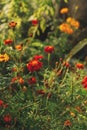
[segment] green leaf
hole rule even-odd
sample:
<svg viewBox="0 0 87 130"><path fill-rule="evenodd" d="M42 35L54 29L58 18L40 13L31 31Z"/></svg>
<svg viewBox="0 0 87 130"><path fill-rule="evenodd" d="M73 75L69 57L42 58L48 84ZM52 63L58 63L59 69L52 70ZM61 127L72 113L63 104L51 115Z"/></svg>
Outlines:
<svg viewBox="0 0 87 130"><path fill-rule="evenodd" d="M67 61L68 61L76 54L84 47L87 45L87 39L85 39L83 40L78 43L77 44L70 52L67 57L66 60Z"/></svg>
<svg viewBox="0 0 87 130"><path fill-rule="evenodd" d="M42 43L40 42L35 42L31 44L33 45L31 46L38 47L43 47Z"/></svg>
<svg viewBox="0 0 87 130"><path fill-rule="evenodd" d="M68 0L64 0L65 3L68 3Z"/></svg>
<svg viewBox="0 0 87 130"><path fill-rule="evenodd" d="M40 27L43 33L45 31L46 27L46 23L45 19L42 19L40 23Z"/></svg>

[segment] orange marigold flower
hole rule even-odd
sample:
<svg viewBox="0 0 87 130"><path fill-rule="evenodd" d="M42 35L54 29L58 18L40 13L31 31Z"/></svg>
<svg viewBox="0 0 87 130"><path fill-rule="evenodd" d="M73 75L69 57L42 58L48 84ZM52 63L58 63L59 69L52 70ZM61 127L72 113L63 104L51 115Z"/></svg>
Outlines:
<svg viewBox="0 0 87 130"><path fill-rule="evenodd" d="M54 46L46 46L44 49L45 52L50 53L54 52Z"/></svg>
<svg viewBox="0 0 87 130"><path fill-rule="evenodd" d="M18 82L21 84L24 84L24 79L21 77L14 77L13 79L12 77L11 83Z"/></svg>
<svg viewBox="0 0 87 130"><path fill-rule="evenodd" d="M69 12L69 10L66 6L64 9L63 7L60 11L61 14L65 14Z"/></svg>
<svg viewBox="0 0 87 130"><path fill-rule="evenodd" d="M75 68L82 69L84 68L84 64L80 63L77 63L76 66L77 67Z"/></svg>
<svg viewBox="0 0 87 130"><path fill-rule="evenodd" d="M9 60L9 56L6 54L0 54L0 62L7 62Z"/></svg>
<svg viewBox="0 0 87 130"><path fill-rule="evenodd" d="M27 65L27 67L30 72L39 71L42 67L43 64L41 64L43 63L37 60L31 60Z"/></svg>
<svg viewBox="0 0 87 130"><path fill-rule="evenodd" d="M22 45L16 45L15 47L18 51L22 50Z"/></svg>
<svg viewBox="0 0 87 130"><path fill-rule="evenodd" d="M73 34L74 31L73 30L70 26L70 25L66 23L62 23L59 27L60 31L61 31L68 34Z"/></svg>
<svg viewBox="0 0 87 130"><path fill-rule="evenodd" d="M20 77L18 80L18 81L20 84L24 84L24 79Z"/></svg>
<svg viewBox="0 0 87 130"><path fill-rule="evenodd" d="M12 121L12 118L10 114L8 114L3 117L4 121L4 122L8 123Z"/></svg>
<svg viewBox="0 0 87 130"><path fill-rule="evenodd" d="M64 126L69 126L70 127L72 125L70 120L66 120L64 123Z"/></svg>
<svg viewBox="0 0 87 130"><path fill-rule="evenodd" d="M38 21L39 20L35 19L31 21L33 23L31 24L35 26L38 25Z"/></svg>
<svg viewBox="0 0 87 130"><path fill-rule="evenodd" d="M14 28L16 28L14 27L18 24L17 23L13 21L9 23L9 27Z"/></svg>
<svg viewBox="0 0 87 130"><path fill-rule="evenodd" d="M66 20L67 24L68 22L69 24L77 29L80 27L80 23L78 21L71 17L68 17Z"/></svg>
<svg viewBox="0 0 87 130"><path fill-rule="evenodd" d="M4 44L7 45L8 45L12 44L13 40L9 39L5 39L7 40L4 40Z"/></svg>

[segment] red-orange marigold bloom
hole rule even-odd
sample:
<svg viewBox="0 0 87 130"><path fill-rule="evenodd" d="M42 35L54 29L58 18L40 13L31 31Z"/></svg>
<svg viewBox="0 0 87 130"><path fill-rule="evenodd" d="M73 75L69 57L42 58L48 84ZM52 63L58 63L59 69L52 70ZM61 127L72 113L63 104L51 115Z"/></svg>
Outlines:
<svg viewBox="0 0 87 130"><path fill-rule="evenodd" d="M30 77L32 78L28 79L29 84L32 85L37 83L35 82L37 82L35 77Z"/></svg>
<svg viewBox="0 0 87 130"><path fill-rule="evenodd" d="M9 27L14 28L16 28L14 27L18 24L17 23L13 21L9 23Z"/></svg>
<svg viewBox="0 0 87 130"><path fill-rule="evenodd" d="M44 50L46 53L50 53L54 52L54 46L46 46L44 49Z"/></svg>
<svg viewBox="0 0 87 130"><path fill-rule="evenodd" d="M69 12L69 10L66 6L64 9L63 7L60 11L61 14L65 14Z"/></svg>
<svg viewBox="0 0 87 130"><path fill-rule="evenodd" d="M86 90L87 88L87 76L85 76L82 81L83 86Z"/></svg>
<svg viewBox="0 0 87 130"><path fill-rule="evenodd" d="M7 40L4 40L4 44L7 45L8 45L12 44L13 40L9 39L5 39Z"/></svg>
<svg viewBox="0 0 87 130"><path fill-rule="evenodd" d="M64 126L69 126L70 127L72 125L70 120L66 120L64 123Z"/></svg>
<svg viewBox="0 0 87 130"><path fill-rule="evenodd" d="M16 45L15 47L18 51L22 50L22 45Z"/></svg>
<svg viewBox="0 0 87 130"><path fill-rule="evenodd" d="M31 21L33 23L31 24L35 26L38 25L38 21L39 20L35 19Z"/></svg>
<svg viewBox="0 0 87 130"><path fill-rule="evenodd" d="M33 58L33 59L38 60L44 59L43 58L43 56L41 55L35 55Z"/></svg>
<svg viewBox="0 0 87 130"><path fill-rule="evenodd" d="M20 77L18 80L18 81L20 84L24 84L24 79Z"/></svg>
<svg viewBox="0 0 87 130"><path fill-rule="evenodd" d="M77 63L76 66L77 67L75 68L82 69L84 68L84 64L80 63Z"/></svg>
<svg viewBox="0 0 87 130"><path fill-rule="evenodd" d="M8 123L12 121L12 119L11 115L8 114L4 116L4 118L3 116L4 122Z"/></svg>
<svg viewBox="0 0 87 130"><path fill-rule="evenodd" d="M42 67L43 66L42 62L41 62L37 60L31 60L27 65L27 67L30 72L39 71Z"/></svg>
<svg viewBox="0 0 87 130"><path fill-rule="evenodd" d="M3 106L4 103L3 100L0 100L0 107Z"/></svg>

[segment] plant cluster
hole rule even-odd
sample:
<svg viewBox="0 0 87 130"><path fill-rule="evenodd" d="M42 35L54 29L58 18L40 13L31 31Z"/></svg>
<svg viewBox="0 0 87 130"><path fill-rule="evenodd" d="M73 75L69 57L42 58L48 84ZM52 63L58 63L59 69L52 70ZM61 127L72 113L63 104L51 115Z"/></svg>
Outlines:
<svg viewBox="0 0 87 130"><path fill-rule="evenodd" d="M66 45L70 36L77 31L80 25L79 21L78 21L73 18L69 17L63 22L64 19L60 20L57 26L57 20L50 22L53 17L54 13L54 8L52 8L52 3L50 0L46 0L45 2L40 3L40 7L38 9L34 6L37 11L32 13L27 11L27 5L29 5L29 1L24 2L24 1L21 2L14 0L10 3L15 5L15 9L18 9L20 3L20 11L16 10L14 15L19 15L18 20L13 20L12 16L14 12L12 10L10 16L6 17L10 20L4 24L7 26L3 30L3 35L0 35L1 38L0 43L0 130L45 130L43 129L50 130L83 130L87 129L87 73L86 71L87 67L85 62L83 63L78 60L73 62L71 61L69 62L64 56L67 50L69 51L70 46L66 47ZM26 19L31 19L28 34L23 40L21 33L21 28L22 22L28 22L25 20L22 21L21 13L26 15ZM40 28L44 32L48 25L54 26L52 31L43 42L36 38L36 34L40 35ZM68 8L64 8L59 12L63 15L67 15L65 14L69 12ZM5 3L5 7L9 4ZM39 2L36 1L36 6ZM33 3L33 1L31 5L35 3ZM45 19L45 15L47 19ZM48 20L49 24L47 24Z"/></svg>

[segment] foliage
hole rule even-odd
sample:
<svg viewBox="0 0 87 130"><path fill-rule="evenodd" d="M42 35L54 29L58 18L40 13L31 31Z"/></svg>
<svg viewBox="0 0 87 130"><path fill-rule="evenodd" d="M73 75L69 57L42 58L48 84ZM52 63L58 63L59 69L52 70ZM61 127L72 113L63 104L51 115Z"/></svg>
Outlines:
<svg viewBox="0 0 87 130"><path fill-rule="evenodd" d="M83 63L78 60L70 63L65 59L72 46L69 40L75 32L79 32L79 26L77 26L79 22L74 19L70 19L71 21L69 24L65 18L56 19L55 13L55 9L53 6L53 1L49 0L44 0L43 2L40 0L32 0L32 2L22 0L21 2L17 0L5 0L4 2L1 0L0 6L2 9L0 16L1 25L0 31L2 32L0 35L0 129L13 130L45 130L43 129L50 130L82 130L87 128L87 82L87 73L86 71L87 67L85 62ZM41 32L43 37L43 35L48 27L51 29L47 34L46 38L44 38L44 41L38 38L41 34ZM80 48L73 49L71 52L73 52L72 56L80 49L86 44L85 39L78 44L84 43ZM68 25L66 29L63 25L60 29L61 24ZM56 4L60 5L60 1L58 0ZM71 30L74 32L71 35Z"/></svg>

